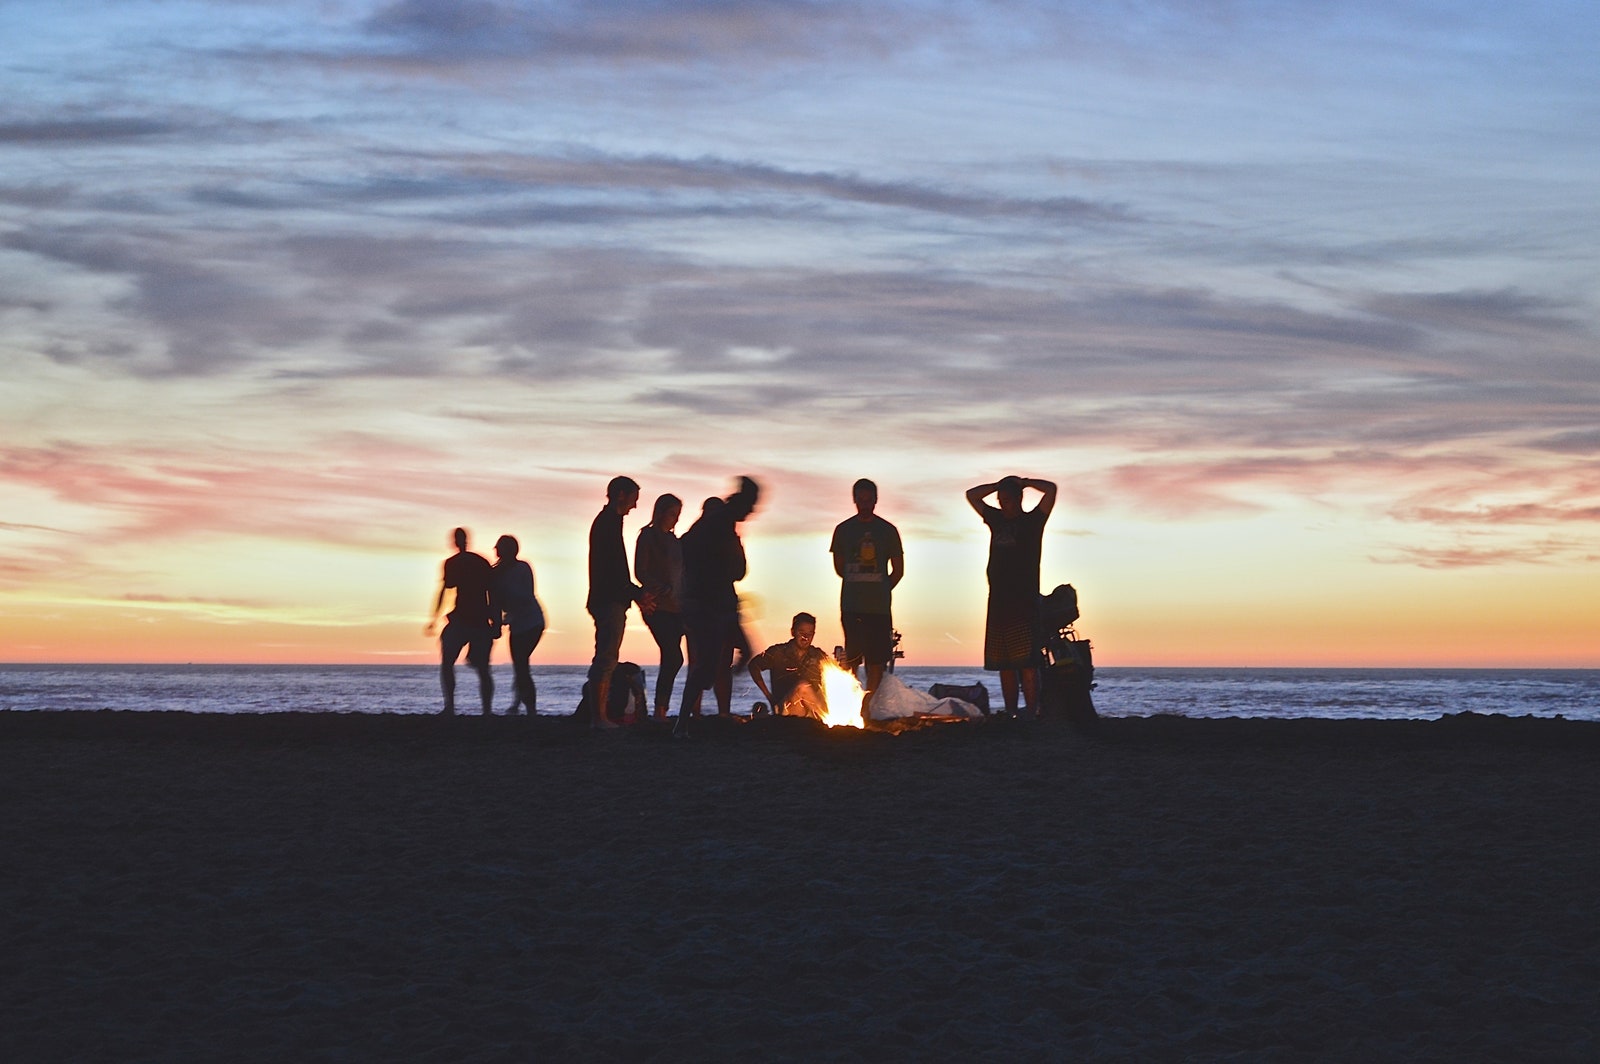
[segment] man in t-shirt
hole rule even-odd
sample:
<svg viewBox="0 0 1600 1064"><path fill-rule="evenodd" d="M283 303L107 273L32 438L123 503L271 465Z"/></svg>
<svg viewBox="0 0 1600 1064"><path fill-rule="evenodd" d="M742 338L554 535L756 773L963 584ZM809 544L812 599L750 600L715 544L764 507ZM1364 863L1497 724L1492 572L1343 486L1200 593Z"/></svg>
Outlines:
<svg viewBox="0 0 1600 1064"><path fill-rule="evenodd" d="M828 655L813 645L816 632L816 617L803 611L795 615L791 624L791 641L771 646L750 660L748 672L777 714L821 718L826 710L821 671ZM761 676L763 671L771 672L771 686Z"/></svg>
<svg viewBox="0 0 1600 1064"><path fill-rule="evenodd" d="M488 716L492 712L493 682L489 667L491 646L500 633L500 609L493 595L493 568L483 556L467 550L468 534L464 528L455 528L452 538L457 552L444 562L441 586L424 634L434 635L448 588L456 590L455 601L440 637L441 659L440 678L444 699L443 715L454 715L455 665L464 647L467 651L467 661L478 674L483 713Z"/></svg>
<svg viewBox="0 0 1600 1064"><path fill-rule="evenodd" d="M879 494L873 481L862 478L853 485L852 494L857 513L835 527L830 548L836 573L842 578L840 607L848 669L864 664L866 668L865 694L862 706L863 719L868 719L868 706L893 655L892 590L903 578L904 564L900 535L894 525L874 513Z"/></svg>

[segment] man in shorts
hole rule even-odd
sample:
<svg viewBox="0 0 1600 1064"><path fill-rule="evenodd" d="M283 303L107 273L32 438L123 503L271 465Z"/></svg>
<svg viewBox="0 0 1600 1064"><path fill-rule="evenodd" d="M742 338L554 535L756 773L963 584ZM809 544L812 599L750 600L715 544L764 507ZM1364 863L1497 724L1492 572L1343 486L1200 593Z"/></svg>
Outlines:
<svg viewBox="0 0 1600 1064"><path fill-rule="evenodd" d="M868 706L893 655L892 591L905 574L901 539L895 526L874 513L879 494L874 482L861 478L851 489L857 513L835 527L830 548L836 573L841 577L841 622L845 638L845 666L852 670L864 663L866 670L862 716L869 720Z"/></svg>
<svg viewBox="0 0 1600 1064"><path fill-rule="evenodd" d="M464 528L456 528L451 535L457 552L444 562L441 586L424 634L431 635L435 632L448 588L455 590L455 602L439 635L441 654L440 680L444 698L443 715L455 714L455 664L465 647L468 662L478 674L483 715L491 714L494 687L489 665L491 647L500 634L500 609L493 595L493 568L485 558L467 549L468 533Z"/></svg>

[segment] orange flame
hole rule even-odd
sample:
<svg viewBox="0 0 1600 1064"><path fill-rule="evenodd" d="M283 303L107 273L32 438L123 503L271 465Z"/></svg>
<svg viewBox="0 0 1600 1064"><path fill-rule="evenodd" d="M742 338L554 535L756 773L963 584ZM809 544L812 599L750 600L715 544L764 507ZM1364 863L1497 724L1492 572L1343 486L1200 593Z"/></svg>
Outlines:
<svg viewBox="0 0 1600 1064"><path fill-rule="evenodd" d="M865 727L861 714L864 692L854 674L845 670L830 660L823 663L822 673L823 691L826 702L826 709L823 721L828 727L851 727L860 729Z"/></svg>

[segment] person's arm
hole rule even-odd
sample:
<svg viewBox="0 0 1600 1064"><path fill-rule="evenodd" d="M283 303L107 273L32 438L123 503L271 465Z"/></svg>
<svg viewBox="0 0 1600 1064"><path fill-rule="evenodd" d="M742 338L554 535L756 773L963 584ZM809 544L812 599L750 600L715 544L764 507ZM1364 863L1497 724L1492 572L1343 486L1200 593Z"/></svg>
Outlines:
<svg viewBox="0 0 1600 1064"><path fill-rule="evenodd" d="M986 508L983 500L998 489L998 482L979 485L969 489L966 493L966 498L970 505L981 517L984 513Z"/></svg>
<svg viewBox="0 0 1600 1064"><path fill-rule="evenodd" d="M636 538L634 560L634 575L640 584L633 597L640 604L641 612L647 617L654 612L656 601L655 588L664 586L667 582L665 554L658 536L649 535L650 527L646 526Z"/></svg>
<svg viewBox="0 0 1600 1064"><path fill-rule="evenodd" d="M1040 479L1031 479L1024 481L1024 487L1032 487L1041 492L1043 496L1041 500L1035 508L1043 517L1048 517L1053 510L1057 496L1057 485L1053 482Z"/></svg>
<svg viewBox="0 0 1600 1064"><path fill-rule="evenodd" d="M778 712L778 708L774 703L774 696L762 676L762 671L766 665L766 656L764 652L749 659L748 669L749 675L765 697L774 714Z"/></svg>
<svg viewBox="0 0 1600 1064"><path fill-rule="evenodd" d="M665 560L656 537L649 535L650 530L647 525L636 537L634 565L634 575L638 582L648 590L664 583Z"/></svg>
<svg viewBox="0 0 1600 1064"><path fill-rule="evenodd" d="M903 551L903 546L898 529L890 524L889 529L891 537L886 544L888 552L885 562L886 585L888 590L892 592L904 576L905 565Z"/></svg>
<svg viewBox="0 0 1600 1064"><path fill-rule="evenodd" d="M492 627L495 639L500 638L504 625L504 605L500 597L498 582L492 570L486 583L487 600L489 615L492 620Z"/></svg>
<svg viewBox="0 0 1600 1064"><path fill-rule="evenodd" d="M424 636L432 636L436 632L438 619L442 610L447 587L448 586L442 581L432 610L423 630Z"/></svg>

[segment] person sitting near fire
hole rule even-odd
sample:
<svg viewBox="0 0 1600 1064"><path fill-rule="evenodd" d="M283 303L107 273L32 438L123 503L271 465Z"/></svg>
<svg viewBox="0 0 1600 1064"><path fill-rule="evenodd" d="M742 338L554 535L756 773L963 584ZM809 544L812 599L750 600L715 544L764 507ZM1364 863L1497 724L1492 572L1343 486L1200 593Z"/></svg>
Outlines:
<svg viewBox="0 0 1600 1064"><path fill-rule="evenodd" d="M778 714L823 718L826 706L821 672L828 655L814 644L817 620L811 613L801 612L794 616L791 627L791 640L771 646L748 661L749 674ZM762 671L771 672L771 686L763 680Z"/></svg>

